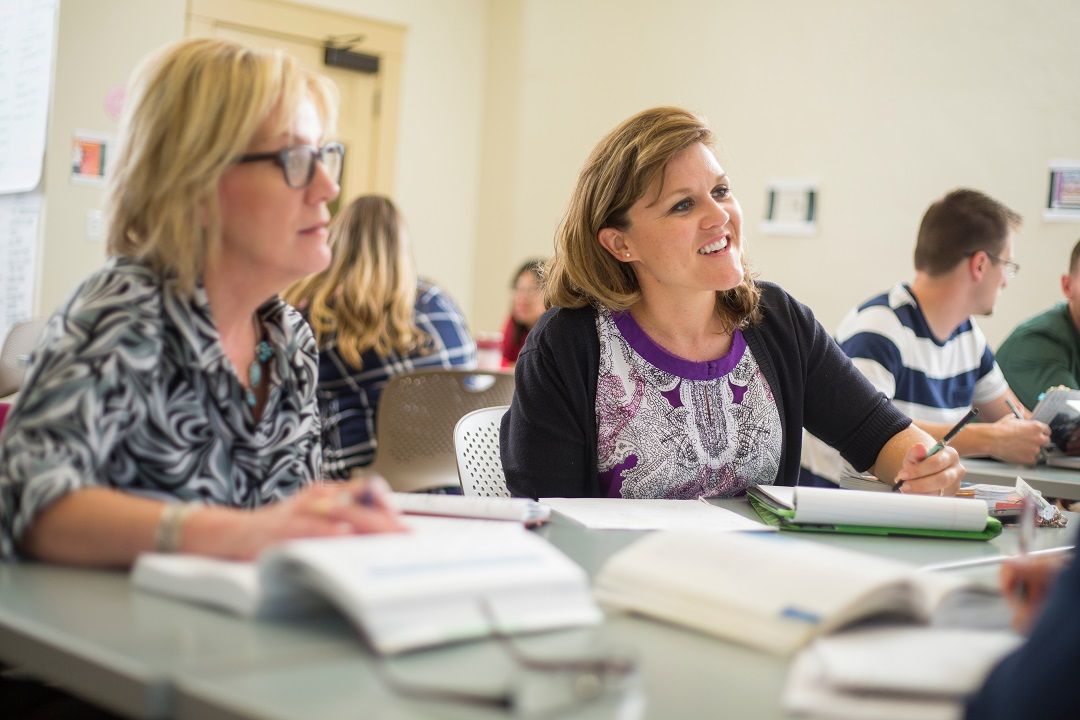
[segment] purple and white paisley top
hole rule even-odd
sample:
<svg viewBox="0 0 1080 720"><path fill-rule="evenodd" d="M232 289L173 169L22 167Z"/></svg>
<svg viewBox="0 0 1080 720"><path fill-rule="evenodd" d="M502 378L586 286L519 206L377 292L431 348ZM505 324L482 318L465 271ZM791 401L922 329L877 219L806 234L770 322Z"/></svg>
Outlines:
<svg viewBox="0 0 1080 720"><path fill-rule="evenodd" d="M707 361L690 361L669 353L648 337L629 312L613 313L600 308L596 322L600 345L600 362L596 401L598 469L608 497L685 499L732 496L743 492L752 484L772 484L778 470L782 445L781 422L772 391L739 330L734 333L730 350L725 356Z"/></svg>

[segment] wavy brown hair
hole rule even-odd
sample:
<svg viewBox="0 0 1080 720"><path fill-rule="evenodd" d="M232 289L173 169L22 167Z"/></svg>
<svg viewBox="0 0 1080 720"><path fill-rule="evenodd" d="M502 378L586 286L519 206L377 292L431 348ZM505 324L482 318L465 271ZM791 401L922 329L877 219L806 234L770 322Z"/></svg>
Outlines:
<svg viewBox="0 0 1080 720"><path fill-rule="evenodd" d="M360 196L338 213L330 226L329 238L332 248L332 260L327 269L294 284L283 293L286 301L306 311L320 348L324 347L327 339L336 335L337 350L346 363L358 369L362 366L361 355L371 349L384 356L393 351L406 354L427 349L431 344L431 338L416 326L414 316L418 280L415 264L399 212L390 199L376 195Z"/></svg>
<svg viewBox="0 0 1080 720"><path fill-rule="evenodd" d="M593 150L580 173L567 210L556 233L554 256L545 270L545 301L548 306L573 307L597 304L614 311L626 310L640 300L640 284L632 267L613 258L600 244L597 233L608 227L623 231L629 228L628 210L663 173L673 156L699 142L715 153L713 133L703 119L685 110L674 107L658 107L638 113L612 130ZM744 255L743 260L744 279L737 287L716 293L716 311L729 331L760 321L760 291Z"/></svg>
<svg viewBox="0 0 1080 720"><path fill-rule="evenodd" d="M305 96L313 100L326 134L331 133L336 115L336 90L328 79L305 70L292 57L281 51L255 50L224 40L194 39L173 44L144 60L130 83L120 130L121 142L107 192L107 249L109 254L141 260L163 276L174 278L178 290L188 294L203 274L210 249L221 241L221 219L217 190L222 175L249 146L267 121L275 135L290 128L294 110Z"/></svg>

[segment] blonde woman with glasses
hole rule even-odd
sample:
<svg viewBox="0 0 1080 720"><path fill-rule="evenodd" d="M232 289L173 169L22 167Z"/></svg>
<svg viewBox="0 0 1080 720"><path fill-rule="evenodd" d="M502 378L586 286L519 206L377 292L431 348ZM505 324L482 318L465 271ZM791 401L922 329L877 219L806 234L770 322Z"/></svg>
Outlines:
<svg viewBox="0 0 1080 720"><path fill-rule="evenodd" d="M683 498L733 496L756 484L796 484L799 470L802 425L834 444L856 467L869 468L888 483L904 481L904 492L954 493L964 472L951 448L927 457L933 438L916 428L861 376L805 307L775 285L756 281L746 262L741 210L730 179L713 151L713 134L702 119L679 108L654 108L626 120L601 141L585 163L557 234L555 252L544 282L549 310L531 331L516 364L516 394L501 427L502 460L509 489L520 496Z"/></svg>
<svg viewBox="0 0 1080 720"><path fill-rule="evenodd" d="M420 369L475 368L477 349L468 331L464 316L445 290L418 277L409 239L400 212L388 198L374 195L357 198L338 214L329 231L333 257L327 269L293 285L285 294L289 302L305 311L316 336L320 354L318 392L323 425L323 470L328 477L347 478L353 470L371 464L377 444L375 418L383 389L392 377Z"/></svg>
<svg viewBox="0 0 1080 720"><path fill-rule="evenodd" d="M128 94L119 152L108 192L108 264L88 277L51 319L0 443L0 554L82 565L125 566L144 551L180 551L229 558L249 558L282 539L401 529L376 486L321 484L316 348L308 325L277 294L291 282L327 267L327 203L338 194L343 149L326 139L332 132L336 106L329 82L304 70L285 53L249 50L228 42L202 39L175 44L150 57L137 72Z"/></svg>

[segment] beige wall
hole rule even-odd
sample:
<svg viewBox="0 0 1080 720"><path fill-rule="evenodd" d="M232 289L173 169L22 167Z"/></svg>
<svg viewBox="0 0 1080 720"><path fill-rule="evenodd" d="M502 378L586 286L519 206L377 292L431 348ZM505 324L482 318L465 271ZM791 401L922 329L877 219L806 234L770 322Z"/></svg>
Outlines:
<svg viewBox="0 0 1080 720"><path fill-rule="evenodd" d="M513 44L490 43L488 127L484 169L486 185L499 188L495 203L482 203L475 274L497 280L477 287L474 324L484 329L498 326L507 305L506 276L520 257L550 252L551 238L580 165L593 144L618 121L647 106L680 104L707 115L721 139L721 155L744 209L751 258L763 277L778 282L812 307L831 330L851 305L911 275L911 252L919 218L929 202L955 186L968 185L986 191L1021 212L1027 221L1015 251L1023 270L1000 300L996 314L982 323L993 343L999 342L1018 321L1057 299L1057 281L1080 224L1045 224L1040 213L1047 191L1047 159L1080 156L1080 3L1062 0L1019 5L1001 0L829 0L811 4L801 0L753 1L503 0L493 15L492 32L514 38ZM819 236L812 238L775 238L758 233L767 178L812 176L821 179Z"/></svg>
<svg viewBox="0 0 1080 720"><path fill-rule="evenodd" d="M468 314L474 306L474 276L479 200L478 196L485 102L486 40L488 36L488 0L305 0L306 4L334 9L378 20L407 26L398 138L395 199L407 220L420 272L446 288Z"/></svg>
<svg viewBox="0 0 1080 720"><path fill-rule="evenodd" d="M110 88L124 86L135 64L150 51L183 36L185 0L60 0L56 62L48 128L44 180L46 202L36 307L39 314L50 314L88 273L102 264L106 256L103 242L86 240L87 213L100 210L104 201L102 188L71 184L69 177L72 138L75 129L116 134L118 124L107 115L105 99Z"/></svg>
<svg viewBox="0 0 1080 720"><path fill-rule="evenodd" d="M421 271L444 285L467 311L473 304L473 261L477 231L479 173L483 127L488 0L306 0L307 4L408 26L401 100L396 198L408 218ZM116 124L105 116L104 97L111 85L123 85L138 60L157 46L183 37L186 0L61 0L55 93L50 118L46 180L47 205L37 308L50 313L73 289L80 280L104 261L104 245L85 241L86 211L101 208L103 190L69 184L67 172L71 134L75 128L116 133Z"/></svg>
<svg viewBox="0 0 1080 720"><path fill-rule="evenodd" d="M408 28L398 143L397 198L409 218L421 271L445 285L469 312L474 330L498 328L505 317L510 270L525 256L550 252L551 238L583 158L603 133L636 110L665 102L684 105L708 115L722 140L722 157L744 207L751 257L764 278L778 281L812 306L831 329L850 305L910 275L910 254L919 216L931 200L959 184L981 188L1011 205L1027 218L1015 252L1024 269L1003 296L996 315L982 323L997 343L1016 322L1055 300L1057 279L1080 224L1050 224L1041 220L1048 158L1080 156L1080 57L1073 46L1080 35L1080 4L1067 0L1044 0L1020 8L1002 0L829 0L823 3L682 0L306 0L309 4L402 24ZM100 206L101 190L70 185L65 168L73 129L116 131L103 109L104 93L124 81L139 56L183 34L184 0L61 0L56 78L46 171L47 204L39 308L50 311L103 257L103 247L85 241L85 212ZM820 233L811 239L769 237L758 232L766 178L820 177Z"/></svg>

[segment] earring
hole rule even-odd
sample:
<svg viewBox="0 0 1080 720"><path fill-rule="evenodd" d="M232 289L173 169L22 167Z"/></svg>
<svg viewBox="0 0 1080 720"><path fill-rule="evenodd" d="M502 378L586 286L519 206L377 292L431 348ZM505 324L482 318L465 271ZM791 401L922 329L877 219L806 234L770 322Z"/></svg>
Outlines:
<svg viewBox="0 0 1080 720"><path fill-rule="evenodd" d="M631 257L631 253L629 252L627 252L624 254L625 258L629 258Z"/></svg>

